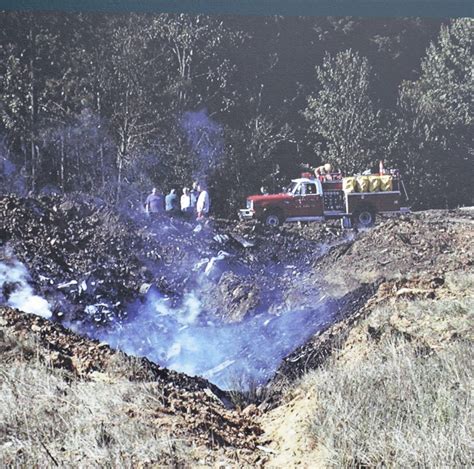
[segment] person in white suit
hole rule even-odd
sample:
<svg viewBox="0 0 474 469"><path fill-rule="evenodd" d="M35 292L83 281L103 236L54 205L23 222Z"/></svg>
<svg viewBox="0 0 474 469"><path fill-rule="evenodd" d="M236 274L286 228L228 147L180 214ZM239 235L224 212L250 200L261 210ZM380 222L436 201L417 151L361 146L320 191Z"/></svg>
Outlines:
<svg viewBox="0 0 474 469"><path fill-rule="evenodd" d="M197 217L198 220L201 220L207 216L209 212L210 206L210 199L209 194L206 187L200 184L198 187L199 194L196 205Z"/></svg>

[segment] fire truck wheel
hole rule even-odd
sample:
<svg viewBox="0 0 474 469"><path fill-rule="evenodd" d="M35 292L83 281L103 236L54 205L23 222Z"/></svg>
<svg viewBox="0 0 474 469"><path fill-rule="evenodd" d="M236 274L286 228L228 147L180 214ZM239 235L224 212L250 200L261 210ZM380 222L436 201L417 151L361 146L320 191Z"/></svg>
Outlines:
<svg viewBox="0 0 474 469"><path fill-rule="evenodd" d="M364 208L356 212L353 216L353 224L359 227L370 227L374 225L375 219L375 212L368 208Z"/></svg>
<svg viewBox="0 0 474 469"><path fill-rule="evenodd" d="M270 212L264 215L264 224L271 227L277 227L282 223L282 219L281 215L277 212Z"/></svg>

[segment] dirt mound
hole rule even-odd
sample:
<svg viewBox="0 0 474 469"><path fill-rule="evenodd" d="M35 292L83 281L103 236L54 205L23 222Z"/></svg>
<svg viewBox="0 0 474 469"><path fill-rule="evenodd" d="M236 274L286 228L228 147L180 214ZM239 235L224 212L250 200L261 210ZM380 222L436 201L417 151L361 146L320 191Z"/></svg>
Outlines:
<svg viewBox="0 0 474 469"><path fill-rule="evenodd" d="M472 226L474 222L473 212L467 210L433 211L417 213L410 216L383 221L373 229L359 233L355 239L329 249L328 253L315 261L313 269L293 283L285 300L287 304L306 304L309 308L314 298L310 291L323 292L332 298L339 312L335 314L333 324L321 330L305 344L298 348L283 361L271 384L276 388L284 388L287 384L310 370L322 365L332 353L343 345L355 324L372 312L374 305L389 298L410 300L415 299L437 299L451 272L470 272L474 263L473 235Z"/></svg>
<svg viewBox="0 0 474 469"><path fill-rule="evenodd" d="M383 221L372 229L360 233L356 241L333 249L328 256L315 263L315 274L322 273L321 283L326 286L342 284L338 279L343 269L345 273L343 281L345 288L351 288L360 284L361 280L371 281L380 277L395 278L417 273L428 272L435 274L467 267L473 263L472 230L474 223L474 213L466 210L455 210L451 211L431 211L416 213L402 217Z"/></svg>
<svg viewBox="0 0 474 469"><path fill-rule="evenodd" d="M474 222L474 211L462 210L421 212L397 218L382 219L374 228L362 231L338 243L329 246L327 254L313 259L311 267L302 271L297 279L289 279L292 288L287 287L282 300L288 309L295 305L310 307L313 302L314 291L333 298L341 297L365 283L369 284L384 279L403 279L418 274L426 275L432 278L443 277L444 273L452 270L469 268L473 264L474 256L472 237L472 229Z"/></svg>

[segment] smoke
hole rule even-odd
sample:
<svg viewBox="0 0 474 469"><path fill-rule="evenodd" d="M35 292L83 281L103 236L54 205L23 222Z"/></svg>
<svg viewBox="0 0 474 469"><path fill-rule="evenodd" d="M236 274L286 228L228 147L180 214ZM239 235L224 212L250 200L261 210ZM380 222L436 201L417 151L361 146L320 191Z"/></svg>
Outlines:
<svg viewBox="0 0 474 469"><path fill-rule="evenodd" d="M322 301L311 310L291 310L277 314L261 313L238 323L226 323L207 314L195 293L190 293L185 296L180 306L173 306L171 299L151 288L144 302L138 300L129 305L130 320L113 324L107 329L86 328L80 323L64 324L76 332L106 342L112 347L136 356L143 356L165 367L191 375L203 376L223 389L232 389L236 383L264 383L272 376L285 356L304 343L324 324L331 320L331 311ZM35 294L29 283L30 278L24 265L11 257L0 264L0 303L50 319L52 314L47 301Z"/></svg>
<svg viewBox="0 0 474 469"><path fill-rule="evenodd" d="M102 322L96 325L96 317L110 310L112 299L101 298L99 304L86 305L83 310L86 319L81 322L70 322L63 325L76 332L107 343L112 347L134 356L143 356L164 367L188 374L202 376L223 389L231 389L247 385L262 384L272 377L282 360L333 319L333 309L314 293L315 301L311 309L279 310L278 314L264 311L236 323L227 323L206 310L199 296L214 283L222 272L231 268L226 259L232 254L220 250L215 256L197 260L195 252L178 264L192 276L188 284L191 288L180 300L175 296L169 297L161 293L154 287L149 288L145 296L126 306L126 317L122 320L110 314L105 327ZM3 256L0 268L1 303L48 318L52 316L47 301L35 295L30 285L27 270L20 262ZM169 240L164 231L161 236L163 243L173 243L173 235ZM66 286L70 283L57 284L57 293Z"/></svg>
<svg viewBox="0 0 474 469"><path fill-rule="evenodd" d="M26 179L24 175L24 170L12 162L11 154L8 150L4 137L0 136L0 194L7 193L15 193L21 195L25 195L27 191L26 186Z"/></svg>
<svg viewBox="0 0 474 469"><path fill-rule="evenodd" d="M110 324L107 329L88 327L79 322L63 324L76 332L107 343L112 347L134 356L143 356L160 365L192 376L198 374L224 389L230 389L247 384L262 384L272 377L283 359L296 348L304 343L318 330L331 319L331 309L321 301L311 310L289 310L277 314L264 312L237 323L227 323L206 313L200 302L196 292L186 294L180 305L176 306L169 297L161 294L155 289L150 289L144 301L137 300L128 306L129 320ZM11 257L0 264L0 303L50 319L52 314L47 301L35 294L29 283L30 278L24 265ZM90 308L84 310L86 315Z"/></svg>
<svg viewBox="0 0 474 469"><path fill-rule="evenodd" d="M197 158L194 178L198 180L205 181L211 169L217 160L223 153L223 143L222 128L209 117L206 109L195 112L186 112L181 119L181 127L185 132L188 142Z"/></svg>
<svg viewBox="0 0 474 469"><path fill-rule="evenodd" d="M266 382L274 373L280 364L282 359L309 339L330 317L330 313L324 304L311 310L292 310L278 314L262 313L238 323L225 323L206 314L195 294L190 294L185 297L181 307L173 308L170 299L151 290L145 303L132 305L134 319L107 330L90 330L89 335L131 355L144 356L154 362L171 369L191 375L203 376L223 389L232 389L236 383L259 384Z"/></svg>
<svg viewBox="0 0 474 469"><path fill-rule="evenodd" d="M36 295L29 284L30 279L27 271L23 264L14 259L8 259L7 262L0 262L0 304L7 305L25 312L34 314L46 318L51 318L52 314L48 302L43 298Z"/></svg>

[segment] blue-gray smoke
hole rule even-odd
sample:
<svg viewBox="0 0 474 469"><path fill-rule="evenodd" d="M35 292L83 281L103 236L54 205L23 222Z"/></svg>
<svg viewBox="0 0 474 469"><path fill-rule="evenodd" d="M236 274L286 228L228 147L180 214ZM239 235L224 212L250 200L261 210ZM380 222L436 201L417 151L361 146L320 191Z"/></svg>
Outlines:
<svg viewBox="0 0 474 469"><path fill-rule="evenodd" d="M265 382L274 374L282 359L306 341L324 324L330 319L330 313L323 303L311 310L296 310L284 312L278 315L267 313L262 313L241 322L231 324L209 319L204 312L195 296L191 294L185 300L181 308L171 309L168 299L152 291L145 303L139 306L134 319L110 329L91 333L96 338L106 342L113 347L132 355L143 356L165 367L191 375L203 376L223 389L233 389L237 383L261 384Z"/></svg>
<svg viewBox="0 0 474 469"><path fill-rule="evenodd" d="M0 305L7 305L21 310L25 312L34 314L49 319L52 315L48 302L43 298L35 294L30 284L30 278L25 266L14 258L12 254L2 249L0 257L0 287Z"/></svg>
<svg viewBox="0 0 474 469"><path fill-rule="evenodd" d="M313 309L293 310L276 313L261 313L237 323L227 323L206 313L195 293L187 294L179 307L172 306L172 300L151 288L144 301L138 300L128 307L130 319L108 325L108 329L90 327L81 322L64 324L76 332L105 342L114 348L135 356L143 356L160 365L190 375L200 375L223 389L232 389L264 383L271 378L284 358L305 342L320 329L333 319L331 308L315 295L315 303ZM0 291L7 285L14 284L15 288L6 299L0 296L0 302L48 318L51 314L47 301L37 296L29 285L27 272L24 266L12 257L8 262L0 262ZM91 305L85 308L85 314L92 314L102 305Z"/></svg>
<svg viewBox="0 0 474 469"><path fill-rule="evenodd" d="M211 169L219 157L221 157L224 151L223 132L221 126L215 122L209 117L206 109L194 112L190 111L183 114L181 121L181 127L184 131L188 142L197 158L194 170L194 178L205 183Z"/></svg>

